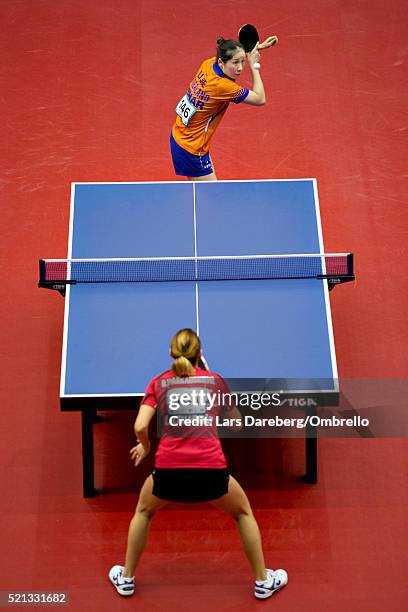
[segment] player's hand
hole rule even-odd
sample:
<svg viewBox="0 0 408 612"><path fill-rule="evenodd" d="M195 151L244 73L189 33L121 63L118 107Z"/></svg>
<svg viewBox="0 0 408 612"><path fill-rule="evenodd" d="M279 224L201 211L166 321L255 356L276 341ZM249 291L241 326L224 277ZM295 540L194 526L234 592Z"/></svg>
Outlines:
<svg viewBox="0 0 408 612"><path fill-rule="evenodd" d="M135 447L133 447L130 451L131 460L133 461L135 466L138 466L141 462L148 454L150 450L150 447L146 450L142 444L138 443Z"/></svg>
<svg viewBox="0 0 408 612"><path fill-rule="evenodd" d="M252 51L247 54L247 56L248 62L251 68L254 69L254 65L255 63L259 63L260 58L260 54L258 50L259 44L260 43L257 43Z"/></svg>
<svg viewBox="0 0 408 612"><path fill-rule="evenodd" d="M263 42L259 44L258 49L260 50L268 48L278 43L278 37L276 36L271 36L267 38L263 41Z"/></svg>

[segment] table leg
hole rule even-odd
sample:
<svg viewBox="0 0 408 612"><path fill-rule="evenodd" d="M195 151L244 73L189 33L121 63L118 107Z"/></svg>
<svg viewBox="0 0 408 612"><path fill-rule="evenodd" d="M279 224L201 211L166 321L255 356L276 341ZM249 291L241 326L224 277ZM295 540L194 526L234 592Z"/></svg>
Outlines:
<svg viewBox="0 0 408 612"><path fill-rule="evenodd" d="M82 454L83 476L83 497L92 497L96 494L94 486L94 461L93 438L93 412L84 409L81 411L82 417Z"/></svg>
<svg viewBox="0 0 408 612"><path fill-rule="evenodd" d="M317 483L317 439L318 435L316 426L311 425L307 422L305 433L306 467L305 481L311 484ZM308 411L308 416L315 416L316 414L315 408Z"/></svg>

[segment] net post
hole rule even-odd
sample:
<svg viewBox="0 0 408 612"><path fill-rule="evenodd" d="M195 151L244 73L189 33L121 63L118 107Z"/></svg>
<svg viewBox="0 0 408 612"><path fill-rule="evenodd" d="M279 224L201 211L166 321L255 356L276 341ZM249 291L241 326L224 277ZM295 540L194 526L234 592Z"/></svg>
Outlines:
<svg viewBox="0 0 408 612"><path fill-rule="evenodd" d="M348 274L352 276L354 276L354 255L353 253L349 253L348 255L347 253L347 262Z"/></svg>
<svg viewBox="0 0 408 612"><path fill-rule="evenodd" d="M66 285L70 284L76 284L76 281L66 280L68 279L55 280L51 280L47 279L47 260L43 259L39 259L39 275L38 288L44 288L54 290L59 292L62 297L65 297L66 291Z"/></svg>
<svg viewBox="0 0 408 612"><path fill-rule="evenodd" d="M40 259L39 262L39 288L41 285L40 283L44 282L46 278L46 262L44 259Z"/></svg>

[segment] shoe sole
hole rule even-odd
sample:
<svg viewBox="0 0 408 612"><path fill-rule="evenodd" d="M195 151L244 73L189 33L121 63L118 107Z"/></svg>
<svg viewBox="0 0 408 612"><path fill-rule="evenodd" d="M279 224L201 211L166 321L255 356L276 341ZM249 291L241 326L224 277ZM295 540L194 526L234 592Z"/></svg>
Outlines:
<svg viewBox="0 0 408 612"><path fill-rule="evenodd" d="M254 592L255 598L260 599L265 599L270 597L276 592L282 589L282 588L287 585L285 584L265 594L261 594L255 593Z"/></svg>

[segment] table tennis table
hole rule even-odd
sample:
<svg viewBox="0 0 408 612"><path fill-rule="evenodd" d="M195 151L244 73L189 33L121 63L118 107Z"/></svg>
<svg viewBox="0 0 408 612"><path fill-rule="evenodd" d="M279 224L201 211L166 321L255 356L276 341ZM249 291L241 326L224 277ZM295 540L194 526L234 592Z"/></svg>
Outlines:
<svg viewBox="0 0 408 612"><path fill-rule="evenodd" d="M124 283L96 283L66 286L60 396L61 410L77 410L82 412L83 489L85 497L94 495L93 418L97 410L137 408L150 378L170 367L168 349L171 338L178 329L190 326L199 333L210 369L228 378L263 378L328 380L329 392L337 393L337 370L327 280L300 279L296 280L236 280ZM315 253L324 253L316 179L294 179L286 180L139 183L76 183L72 185L68 258L184 257L232 255ZM306 439L306 476L309 482L317 481L317 438L309 435Z"/></svg>

